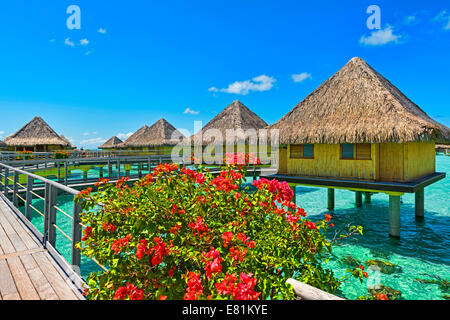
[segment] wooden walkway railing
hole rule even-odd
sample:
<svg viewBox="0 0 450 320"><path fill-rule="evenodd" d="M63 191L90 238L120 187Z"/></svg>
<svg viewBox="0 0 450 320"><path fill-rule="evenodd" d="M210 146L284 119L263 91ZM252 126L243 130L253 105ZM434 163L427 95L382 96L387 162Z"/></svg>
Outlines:
<svg viewBox="0 0 450 320"><path fill-rule="evenodd" d="M84 299L79 290L72 282L69 277L50 255L36 236L24 225L13 211L6 203L2 197L0 197L0 300L75 300Z"/></svg>

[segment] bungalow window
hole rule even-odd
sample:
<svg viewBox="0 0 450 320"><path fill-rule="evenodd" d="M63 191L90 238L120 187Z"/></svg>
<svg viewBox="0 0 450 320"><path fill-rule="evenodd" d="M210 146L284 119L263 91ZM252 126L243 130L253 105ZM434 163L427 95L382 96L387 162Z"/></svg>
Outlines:
<svg viewBox="0 0 450 320"><path fill-rule="evenodd" d="M290 145L290 158L293 159L299 159L303 158L312 159L314 158L314 145L312 144L303 144L299 145Z"/></svg>
<svg viewBox="0 0 450 320"><path fill-rule="evenodd" d="M357 144L356 147L356 158L359 160L371 160L371 144L369 143L367 144Z"/></svg>
<svg viewBox="0 0 450 320"><path fill-rule="evenodd" d="M344 159L354 159L354 144L353 144L346 143L341 145L341 158Z"/></svg>
<svg viewBox="0 0 450 320"><path fill-rule="evenodd" d="M341 159L349 159L366 160L370 160L371 158L371 144L350 144L346 143L341 145Z"/></svg>

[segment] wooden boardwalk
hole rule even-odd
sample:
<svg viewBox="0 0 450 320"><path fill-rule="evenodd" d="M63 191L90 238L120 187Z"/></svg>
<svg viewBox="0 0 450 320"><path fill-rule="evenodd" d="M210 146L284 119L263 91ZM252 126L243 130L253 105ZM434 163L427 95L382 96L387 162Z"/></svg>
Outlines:
<svg viewBox="0 0 450 320"><path fill-rule="evenodd" d="M0 196L0 300L80 300L84 298L70 281L68 277L30 230L26 227L16 215L5 203Z"/></svg>

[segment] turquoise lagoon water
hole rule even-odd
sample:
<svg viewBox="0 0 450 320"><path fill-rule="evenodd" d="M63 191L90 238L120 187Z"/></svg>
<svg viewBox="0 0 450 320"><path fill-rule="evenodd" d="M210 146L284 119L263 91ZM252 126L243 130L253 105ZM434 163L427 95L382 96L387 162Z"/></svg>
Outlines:
<svg viewBox="0 0 450 320"><path fill-rule="evenodd" d="M361 285L360 281L352 278L344 282L337 294L348 299L354 299L368 293L368 287L379 283L401 291L403 299L443 299L443 295L449 294L448 288L440 288L438 284L428 284L419 282L415 279L450 280L450 178L448 177L430 186L425 189L425 220L416 220L414 212L414 194L406 194L402 196L401 213L401 239L389 238L388 196L382 193L372 195L372 201L359 207L355 207L353 191L335 190L335 209L332 214L335 227L330 229L330 237L334 236L334 231L345 231L349 224L363 226L364 235L342 241L335 246L326 266L332 270L338 278L345 275L348 267L341 259L350 256L364 264L369 259L379 259L393 263L399 267L399 271L391 274L385 274L373 269L366 267L369 276ZM330 213L326 210L327 200L327 190L323 188L315 188L298 186L296 190L298 205L304 208L311 220L323 218L324 213ZM70 262L70 241L57 231L57 250ZM436 156L436 170L450 175L450 156ZM99 270L98 266L86 257L82 257L81 275L86 278L90 272ZM57 213L57 225L70 235L72 226L71 220L62 214ZM72 196L59 196L57 206L72 214ZM33 211L32 222L39 230L43 230L43 218ZM37 199L32 202L38 209L43 210L42 201ZM88 176L99 176L95 169ZM73 174L82 174L81 169L79 173L74 170Z"/></svg>

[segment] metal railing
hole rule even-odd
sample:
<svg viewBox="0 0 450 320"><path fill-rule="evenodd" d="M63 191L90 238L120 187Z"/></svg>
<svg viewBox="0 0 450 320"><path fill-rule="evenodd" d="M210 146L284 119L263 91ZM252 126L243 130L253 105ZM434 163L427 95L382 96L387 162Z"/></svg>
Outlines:
<svg viewBox="0 0 450 320"><path fill-rule="evenodd" d="M33 231L45 248L49 249L50 252L55 252L59 253L56 248L56 233L57 231L71 242L71 259L70 263L73 270L80 276L81 264L81 251L76 247L76 243L81 241L82 229L87 226L82 225L80 219L81 207L80 203L73 202L73 211L72 216L57 205L58 192L62 192L71 195L75 198L79 191L59 183L20 169L1 163L0 164L0 192L2 192L5 199L9 201L17 209L16 213L20 212L18 204L19 199L24 202L24 216L22 220ZM72 220L72 233L70 236L56 224L57 212ZM44 224L42 234L31 222L31 216L32 210L44 218ZM44 201L44 208L43 212L33 205L33 196L38 199ZM37 185L36 180L44 185L44 196L39 195L33 188ZM19 183L19 175L25 175L28 179L26 184ZM96 261L95 259L88 257L101 268L107 271L107 268ZM25 194L25 198L19 194Z"/></svg>

